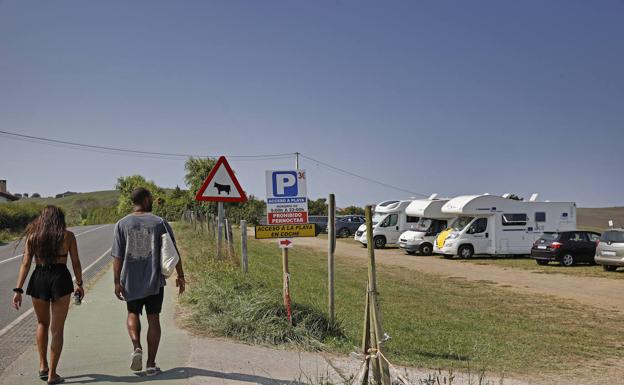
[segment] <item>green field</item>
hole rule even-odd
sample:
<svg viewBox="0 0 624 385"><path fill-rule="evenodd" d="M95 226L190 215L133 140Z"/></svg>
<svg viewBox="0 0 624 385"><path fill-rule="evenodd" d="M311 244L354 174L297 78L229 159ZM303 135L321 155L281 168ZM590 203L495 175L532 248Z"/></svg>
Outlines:
<svg viewBox="0 0 624 385"><path fill-rule="evenodd" d="M483 283L473 283L460 279L448 279L411 270L382 266L377 266L384 328L392 338L387 344L388 357L395 363L422 367L461 368L482 368L499 373L532 374L556 372L577 367L587 361L608 358L620 359L624 357L618 336L624 322L616 313L598 312L570 301L543 296L539 297L521 294ZM196 332L228 336L259 343L291 343L313 349L318 348L347 353L360 344L367 272L364 264L338 259L336 263L336 306L339 330L318 330L328 326L319 315L326 310L326 253L300 247L291 250L290 264L293 301L299 311L315 315L316 324L309 323L312 330L307 336L292 338L306 331L293 330L282 320L280 324L275 318L283 317L281 310L281 261L279 252L274 243L249 240L250 272L244 276L234 262L215 262L212 237L207 237L205 229L194 231L188 224L177 224L176 229L189 275L189 292L183 303L187 313L186 324ZM271 303L273 306L258 306L257 303ZM315 335L319 343L309 343ZM265 325L266 317L272 320Z"/></svg>
<svg viewBox="0 0 624 385"><path fill-rule="evenodd" d="M22 233L27 223L34 219L40 210L46 205L52 204L61 207L65 212L68 226L89 225L107 223L113 223L120 218L116 210L119 196L119 192L115 190L108 190L86 193L82 193L60 198L30 198L8 203L0 203L0 243L9 241L18 238Z"/></svg>

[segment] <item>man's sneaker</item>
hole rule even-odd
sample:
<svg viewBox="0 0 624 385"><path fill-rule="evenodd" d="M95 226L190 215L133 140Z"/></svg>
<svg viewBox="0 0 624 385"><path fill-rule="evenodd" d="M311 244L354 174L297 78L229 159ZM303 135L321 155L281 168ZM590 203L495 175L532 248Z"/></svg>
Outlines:
<svg viewBox="0 0 624 385"><path fill-rule="evenodd" d="M159 367L155 366L154 367L150 367L146 368L146 375L149 376L153 376L161 374L161 370Z"/></svg>
<svg viewBox="0 0 624 385"><path fill-rule="evenodd" d="M138 372L142 370L142 352L141 348L136 348L134 352L131 355L131 365L130 367L132 371Z"/></svg>

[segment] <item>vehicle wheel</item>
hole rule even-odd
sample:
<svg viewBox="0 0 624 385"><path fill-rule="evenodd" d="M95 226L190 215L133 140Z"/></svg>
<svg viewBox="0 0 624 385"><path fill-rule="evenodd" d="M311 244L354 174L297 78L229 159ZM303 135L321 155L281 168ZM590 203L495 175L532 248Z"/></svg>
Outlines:
<svg viewBox="0 0 624 385"><path fill-rule="evenodd" d="M547 260L541 260L537 259L535 260L538 265L545 266L543 265L548 265L549 261Z"/></svg>
<svg viewBox="0 0 624 385"><path fill-rule="evenodd" d="M473 255L474 251L471 245L462 245L458 250L458 255L460 258L467 259L471 258Z"/></svg>
<svg viewBox="0 0 624 385"><path fill-rule="evenodd" d="M561 259L560 264L563 266L568 267L574 265L574 258L572 254L565 254Z"/></svg>
<svg viewBox="0 0 624 385"><path fill-rule="evenodd" d="M427 243L425 243L420 246L419 251L421 255L429 256L432 255L433 247L433 246Z"/></svg>
<svg viewBox="0 0 624 385"><path fill-rule="evenodd" d="M380 249L385 247L386 243L386 240L384 236L377 236L375 237L374 238L374 246L376 249Z"/></svg>
<svg viewBox="0 0 624 385"><path fill-rule="evenodd" d="M341 228L337 233L337 236L340 237L345 237L345 238L350 236L351 234L348 228L344 227L345 228Z"/></svg>
<svg viewBox="0 0 624 385"><path fill-rule="evenodd" d="M604 271L608 271L613 272L611 271L616 271L617 267L618 266L608 265L604 265L602 266Z"/></svg>

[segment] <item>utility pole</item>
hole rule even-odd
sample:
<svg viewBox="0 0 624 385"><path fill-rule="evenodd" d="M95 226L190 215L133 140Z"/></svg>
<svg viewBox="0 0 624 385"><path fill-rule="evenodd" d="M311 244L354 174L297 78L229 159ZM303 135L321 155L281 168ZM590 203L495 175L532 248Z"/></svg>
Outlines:
<svg viewBox="0 0 624 385"><path fill-rule="evenodd" d="M300 154L299 152L295 152L296 158L296 170L299 170L299 158Z"/></svg>

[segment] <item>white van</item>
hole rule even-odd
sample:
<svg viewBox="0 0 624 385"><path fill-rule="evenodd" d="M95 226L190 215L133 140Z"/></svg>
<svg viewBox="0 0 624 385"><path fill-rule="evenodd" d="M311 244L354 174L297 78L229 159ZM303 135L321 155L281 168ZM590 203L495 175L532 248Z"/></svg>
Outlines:
<svg viewBox="0 0 624 385"><path fill-rule="evenodd" d="M410 203L405 210L406 214L412 216L420 218L418 222L412 225L410 229L401 234L399 241L399 247L408 254L413 255L417 253L424 255L432 255L435 241L437 235L448 227L448 222L455 217L451 214L442 213L442 206L447 203L450 199L438 199L433 195L429 199L415 200Z"/></svg>
<svg viewBox="0 0 624 385"><path fill-rule="evenodd" d="M453 220L448 229L439 234L434 245L434 253L450 257L457 255L463 258L469 258L476 254L495 255L528 255L534 242L545 232L554 232L576 230L576 204L572 202L536 202L537 194L533 194L529 201L520 201L507 198L508 195L498 196L485 194L481 195L460 196L452 199L442 206L442 212L458 217Z"/></svg>
<svg viewBox="0 0 624 385"><path fill-rule="evenodd" d="M375 248L382 248L388 245L394 245L398 243L399 237L411 225L417 223L420 218L406 215L405 210L408 205L413 201L409 200L392 200L381 202L375 206L374 213L372 220L373 228L373 238ZM367 243L366 224L362 224L355 233L354 239L366 247Z"/></svg>

